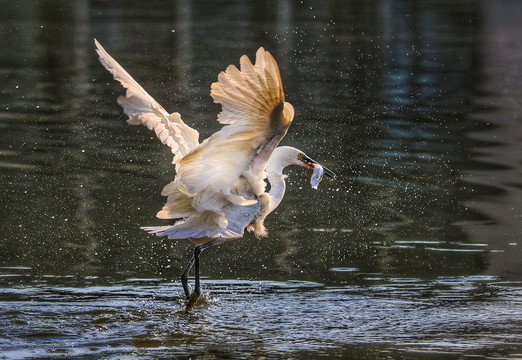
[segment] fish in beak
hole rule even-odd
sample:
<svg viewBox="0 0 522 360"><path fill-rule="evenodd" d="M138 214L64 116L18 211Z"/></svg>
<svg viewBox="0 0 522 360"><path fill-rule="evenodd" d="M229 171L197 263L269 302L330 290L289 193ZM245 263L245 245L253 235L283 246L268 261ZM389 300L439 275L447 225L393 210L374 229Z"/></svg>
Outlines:
<svg viewBox="0 0 522 360"><path fill-rule="evenodd" d="M312 188L316 189L323 178L323 174L324 175L334 180L338 178L335 173L329 169L323 166L316 161L310 158L303 153L301 153L298 157L301 166L315 170L312 176L311 181Z"/></svg>

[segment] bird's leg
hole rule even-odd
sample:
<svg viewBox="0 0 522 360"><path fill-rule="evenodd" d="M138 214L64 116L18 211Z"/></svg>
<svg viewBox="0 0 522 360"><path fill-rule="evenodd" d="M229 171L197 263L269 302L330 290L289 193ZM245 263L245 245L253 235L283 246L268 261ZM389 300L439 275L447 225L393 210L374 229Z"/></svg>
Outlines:
<svg viewBox="0 0 522 360"><path fill-rule="evenodd" d="M200 279L200 256L203 251L207 248L220 244L228 240L229 239L216 239L202 245L196 247L194 251L194 256L189 264L191 267L193 262L195 270L195 288L192 294L188 298L186 307L185 312L190 312L199 298L201 294ZM187 272L190 270L189 268Z"/></svg>
<svg viewBox="0 0 522 360"><path fill-rule="evenodd" d="M200 257L202 251L204 250L203 245L200 245L195 248L193 257L190 263L189 262L190 268L194 263L195 267L195 288L191 295L187 297L188 301L186 307L185 312L190 312L199 298L201 294L200 279L200 261L199 257ZM188 284L187 287L188 290Z"/></svg>
<svg viewBox="0 0 522 360"><path fill-rule="evenodd" d="M181 277L181 280L186 299L188 300L190 296L190 289L188 283L188 275L193 265L195 260L194 255L189 262L187 267L183 273Z"/></svg>

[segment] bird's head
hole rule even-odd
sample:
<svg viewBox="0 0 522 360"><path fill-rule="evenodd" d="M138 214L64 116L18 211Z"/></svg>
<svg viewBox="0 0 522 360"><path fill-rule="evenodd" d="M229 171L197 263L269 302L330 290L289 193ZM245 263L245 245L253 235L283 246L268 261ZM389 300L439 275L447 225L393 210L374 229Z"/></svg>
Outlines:
<svg viewBox="0 0 522 360"><path fill-rule="evenodd" d="M289 165L296 165L315 170L316 166L321 166L324 172L324 175L332 179L336 179L337 177L335 173L309 157L302 151L293 147L285 146L275 148L267 165L267 172L272 172L280 174L282 173L283 168Z"/></svg>

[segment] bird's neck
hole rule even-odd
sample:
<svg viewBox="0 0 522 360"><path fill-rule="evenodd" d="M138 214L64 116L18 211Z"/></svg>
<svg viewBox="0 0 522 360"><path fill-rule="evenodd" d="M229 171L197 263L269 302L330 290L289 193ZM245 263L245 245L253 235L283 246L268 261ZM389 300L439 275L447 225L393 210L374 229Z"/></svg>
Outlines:
<svg viewBox="0 0 522 360"><path fill-rule="evenodd" d="M267 178L270 183L271 190L270 188L269 194L271 199L270 204L270 212L274 210L280 203L285 193L286 187L285 178L288 177L282 173L285 167L294 163L293 160L296 156L297 149L286 147L281 147L275 149L267 162L266 169Z"/></svg>
<svg viewBox="0 0 522 360"><path fill-rule="evenodd" d="M270 184L270 189L269 194L271 199L270 204L269 212L273 211L280 203L285 194L286 186L285 179L287 176L282 173L284 168L288 165L277 156L272 156L269 160L266 168L267 178Z"/></svg>
<svg viewBox="0 0 522 360"><path fill-rule="evenodd" d="M269 193L270 197L270 206L268 212L272 212L280 203L285 193L286 187L285 179L287 175L283 175L280 171L279 173L271 172L267 172L267 178L270 183L270 189Z"/></svg>

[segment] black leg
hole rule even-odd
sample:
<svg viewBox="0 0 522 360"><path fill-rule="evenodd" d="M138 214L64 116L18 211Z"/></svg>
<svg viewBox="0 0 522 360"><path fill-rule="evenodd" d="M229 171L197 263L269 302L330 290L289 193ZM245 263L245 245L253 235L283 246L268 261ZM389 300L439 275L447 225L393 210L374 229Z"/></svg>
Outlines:
<svg viewBox="0 0 522 360"><path fill-rule="evenodd" d="M201 294L200 279L200 256L204 248L202 248L203 245L195 248L194 252L195 266L195 287L194 291L198 296L198 298Z"/></svg>
<svg viewBox="0 0 522 360"><path fill-rule="evenodd" d="M190 265L194 264L195 270L195 286L194 290L190 296L188 296L187 301L185 312L187 313L191 311L201 294L200 279L200 255L204 248L204 245L200 245L195 248L193 257L191 261ZM187 287L188 289L188 284Z"/></svg>
<svg viewBox="0 0 522 360"><path fill-rule="evenodd" d="M201 294L200 277L200 256L203 251L207 248L224 242L230 239L216 239L199 246L194 249L194 255L192 259L189 264L189 266L185 272L182 276L182 281L186 295L188 292L188 285L186 281L187 276L189 271L193 264L195 268L195 288L192 294L188 298L186 307L185 312L190 312L194 306Z"/></svg>
<svg viewBox="0 0 522 360"><path fill-rule="evenodd" d="M189 299L190 295L190 289L188 283L188 275L193 265L195 260L193 256L189 262L187 267L183 274L182 273L181 280L186 299Z"/></svg>

